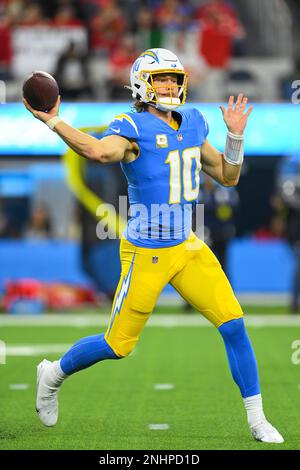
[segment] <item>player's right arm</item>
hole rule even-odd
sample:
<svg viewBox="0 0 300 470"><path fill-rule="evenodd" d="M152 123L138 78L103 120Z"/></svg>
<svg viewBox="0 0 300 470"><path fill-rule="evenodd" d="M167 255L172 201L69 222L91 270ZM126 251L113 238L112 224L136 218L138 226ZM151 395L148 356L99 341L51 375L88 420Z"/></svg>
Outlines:
<svg viewBox="0 0 300 470"><path fill-rule="evenodd" d="M130 153L135 151L135 144L122 136L114 135L107 136L100 139L94 137L78 130L69 125L62 120L58 120L53 130L63 139L66 144L70 147L78 154L88 159L100 162L101 163L108 163L119 162L129 157ZM47 113L33 109L25 99L23 101L27 109L38 119L47 124L50 119L55 118L58 114L60 102L60 96L54 108Z"/></svg>
<svg viewBox="0 0 300 470"><path fill-rule="evenodd" d="M63 121L60 121L55 127L55 131L65 142L69 146L78 154L88 159L100 162L101 163L110 163L119 162L123 160L127 152L133 150L132 142L123 137L114 135L103 137L102 139L98 139L72 127Z"/></svg>

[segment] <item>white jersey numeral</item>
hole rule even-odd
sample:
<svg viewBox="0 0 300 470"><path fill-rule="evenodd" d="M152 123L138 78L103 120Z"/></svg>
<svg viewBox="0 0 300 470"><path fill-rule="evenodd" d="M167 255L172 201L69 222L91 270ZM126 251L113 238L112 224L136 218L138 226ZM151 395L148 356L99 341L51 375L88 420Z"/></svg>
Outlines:
<svg viewBox="0 0 300 470"><path fill-rule="evenodd" d="M181 203L182 183L183 185L183 193L185 201L191 201L197 198L199 190L199 173L201 169L200 156L200 147L191 147L183 150L182 155L182 162L181 160L179 150L170 151L165 162L170 165L170 170L169 185L170 189L169 196L169 204ZM193 160L195 160L194 172L194 187L193 184L192 173L193 165ZM183 171L181 171L181 166L183 166Z"/></svg>

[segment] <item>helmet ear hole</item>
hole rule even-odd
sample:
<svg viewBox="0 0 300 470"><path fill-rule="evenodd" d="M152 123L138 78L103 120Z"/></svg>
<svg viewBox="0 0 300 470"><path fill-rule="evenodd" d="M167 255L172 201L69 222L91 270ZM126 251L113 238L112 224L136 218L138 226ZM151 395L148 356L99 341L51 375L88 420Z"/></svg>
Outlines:
<svg viewBox="0 0 300 470"><path fill-rule="evenodd" d="M141 101L141 95L137 93L136 95L136 99Z"/></svg>

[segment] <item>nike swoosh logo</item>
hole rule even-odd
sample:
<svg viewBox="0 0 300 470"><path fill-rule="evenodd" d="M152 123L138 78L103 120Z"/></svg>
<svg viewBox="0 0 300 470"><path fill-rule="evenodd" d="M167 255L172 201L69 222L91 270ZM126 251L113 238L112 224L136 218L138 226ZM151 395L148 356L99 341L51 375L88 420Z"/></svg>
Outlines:
<svg viewBox="0 0 300 470"><path fill-rule="evenodd" d="M116 129L115 128L111 128L111 130L117 133L120 133L120 128Z"/></svg>

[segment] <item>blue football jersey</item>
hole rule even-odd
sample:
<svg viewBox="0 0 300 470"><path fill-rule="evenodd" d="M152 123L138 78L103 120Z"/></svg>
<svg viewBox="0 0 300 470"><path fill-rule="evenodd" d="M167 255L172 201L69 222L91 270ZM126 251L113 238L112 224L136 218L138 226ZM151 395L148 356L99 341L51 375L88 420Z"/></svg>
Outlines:
<svg viewBox="0 0 300 470"><path fill-rule="evenodd" d="M181 117L181 123L178 130L174 129L158 117L146 111L140 113L134 112L119 115L112 121L104 135L119 135L134 141L138 144L140 151L138 157L130 163L121 162L121 166L128 182L128 193L130 205L130 217L124 235L130 242L138 246L153 248L173 246L185 240L190 235L192 220L192 205L197 201L199 190L199 174L201 167L201 156L200 149L208 134L208 124L202 113L193 108L176 111Z"/></svg>

